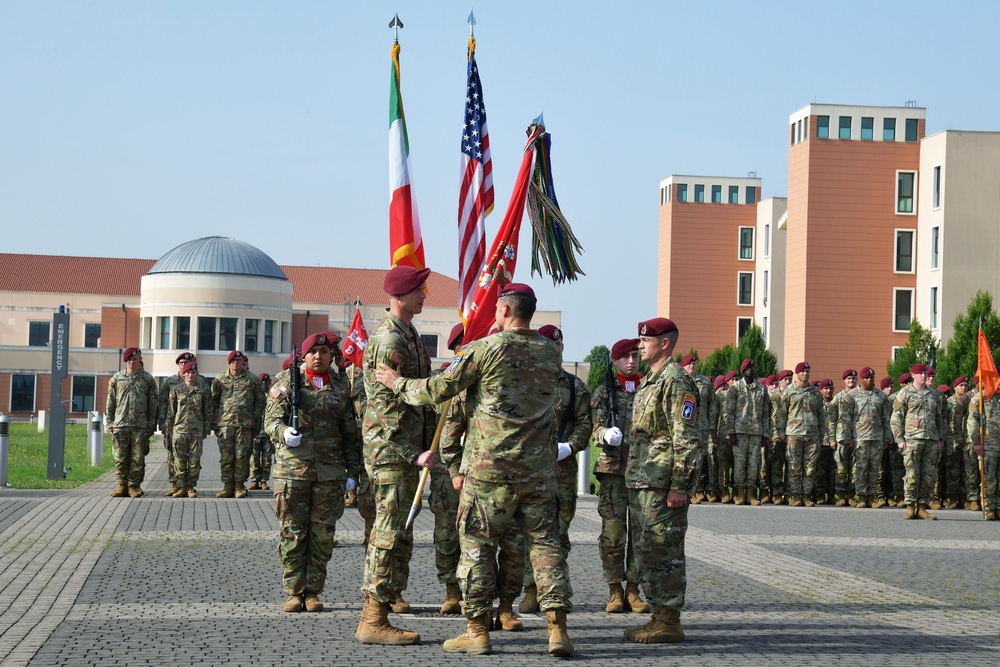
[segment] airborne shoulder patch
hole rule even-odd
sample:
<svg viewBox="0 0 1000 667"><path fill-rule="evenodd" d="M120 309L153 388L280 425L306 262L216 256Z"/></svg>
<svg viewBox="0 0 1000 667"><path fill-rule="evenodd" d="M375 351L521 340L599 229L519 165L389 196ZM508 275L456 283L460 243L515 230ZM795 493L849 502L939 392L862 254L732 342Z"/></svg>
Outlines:
<svg viewBox="0 0 1000 667"><path fill-rule="evenodd" d="M464 355L459 354L453 358L446 370L446 373L453 374L457 368L457 367L462 360Z"/></svg>
<svg viewBox="0 0 1000 667"><path fill-rule="evenodd" d="M694 416L696 405L696 400L694 395L689 393L684 393L682 400L682 410L681 415L683 419L687 421L691 420Z"/></svg>

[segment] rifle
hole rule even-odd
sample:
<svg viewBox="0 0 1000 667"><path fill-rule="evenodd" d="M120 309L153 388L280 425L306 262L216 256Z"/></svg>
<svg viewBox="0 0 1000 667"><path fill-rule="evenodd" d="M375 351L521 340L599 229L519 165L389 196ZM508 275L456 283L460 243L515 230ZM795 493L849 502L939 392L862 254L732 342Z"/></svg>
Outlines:
<svg viewBox="0 0 1000 667"><path fill-rule="evenodd" d="M617 427L617 411L615 397L615 385L617 384L613 368L610 352L606 352L605 386L608 394L608 402L609 412L606 424L607 429Z"/></svg>
<svg viewBox="0 0 1000 667"><path fill-rule="evenodd" d="M289 377L291 386L290 413L290 419L289 426L297 432L299 425L299 411L301 396L301 373L299 367L300 360L298 356L298 350L293 346L291 353L292 362L289 367Z"/></svg>

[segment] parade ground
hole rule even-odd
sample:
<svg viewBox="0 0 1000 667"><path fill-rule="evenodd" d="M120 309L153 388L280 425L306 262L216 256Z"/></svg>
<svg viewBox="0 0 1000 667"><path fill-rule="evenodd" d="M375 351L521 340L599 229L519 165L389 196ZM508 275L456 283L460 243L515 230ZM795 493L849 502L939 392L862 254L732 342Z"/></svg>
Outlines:
<svg viewBox="0 0 1000 667"><path fill-rule="evenodd" d="M537 665L558 660L547 655L544 615L525 615L523 633L492 632L494 656L470 657L443 653L440 642L461 632L465 621L438 614L445 588L435 578L432 538L433 517L426 505L417 519L409 589L404 593L415 613L389 617L394 624L421 633L422 645L409 647L366 646L353 640L362 607L362 522L356 509L348 509L340 522L321 613L283 614L277 546L277 524L269 491L253 491L247 500L219 500L218 450L213 437L206 441L198 499L168 499L165 454L157 441L147 461L146 496L138 500L111 498L111 477L71 491L0 490L0 665L70 665L446 665L478 663ZM688 595L682 618L688 641L678 645L639 645L624 640L623 629L648 621L648 615L606 615L607 585L602 581L597 542L600 524L595 497L582 497L573 526L570 568L574 597L567 625L578 654L571 661L597 665L1000 665L1000 523L982 521L979 512L938 511L939 521L903 521L903 509L808 508L692 505L687 539Z"/></svg>

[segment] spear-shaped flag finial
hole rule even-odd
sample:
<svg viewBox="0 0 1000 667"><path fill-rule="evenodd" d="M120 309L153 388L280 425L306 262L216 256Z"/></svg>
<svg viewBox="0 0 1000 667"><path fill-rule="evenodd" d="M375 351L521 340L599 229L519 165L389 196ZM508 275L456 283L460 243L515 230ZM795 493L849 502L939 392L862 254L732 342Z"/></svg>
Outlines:
<svg viewBox="0 0 1000 667"><path fill-rule="evenodd" d="M395 13L393 18L387 26L394 29L394 41L398 44L398 30L404 27L403 22L399 19L398 13L399 12Z"/></svg>
<svg viewBox="0 0 1000 667"><path fill-rule="evenodd" d="M474 37L474 28L476 21L474 16L474 12L470 9L470 13L467 21L470 25L470 37Z"/></svg>

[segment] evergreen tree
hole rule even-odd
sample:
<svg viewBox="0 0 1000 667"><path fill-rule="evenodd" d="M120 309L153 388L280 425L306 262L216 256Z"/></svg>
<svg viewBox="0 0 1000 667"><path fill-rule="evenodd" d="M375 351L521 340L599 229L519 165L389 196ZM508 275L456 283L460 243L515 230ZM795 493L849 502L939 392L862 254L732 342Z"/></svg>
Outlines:
<svg viewBox="0 0 1000 667"><path fill-rule="evenodd" d="M966 311L955 317L952 335L945 349L939 352L937 363L937 381L951 383L956 377L963 376L971 377L977 372L978 358L978 332L981 319L983 330L995 359L1000 348L1000 320L993 308L993 300L989 292L980 289L972 298Z"/></svg>
<svg viewBox="0 0 1000 667"><path fill-rule="evenodd" d="M934 365L937 361L938 351L938 341L929 330L922 326L917 319L913 318L910 325L907 345L897 349L895 359L887 362L887 374L897 381L902 373L907 372L914 364L921 363Z"/></svg>
<svg viewBox="0 0 1000 667"><path fill-rule="evenodd" d="M591 394L595 391L597 387L604 383L607 366L610 355L610 349L604 345L598 345L593 347L583 361L591 363L587 379L587 384Z"/></svg>
<svg viewBox="0 0 1000 667"><path fill-rule="evenodd" d="M753 323L738 344L734 352L736 363L733 369L738 369L743 359L752 359L754 363L755 375L759 378L778 373L776 355L767 348L761 328Z"/></svg>
<svg viewBox="0 0 1000 667"><path fill-rule="evenodd" d="M739 366L739 361L736 357L736 350L731 344L727 344L723 347L714 349L708 357L700 361L697 367L697 371L705 376L712 377L723 375L730 370L738 370Z"/></svg>

